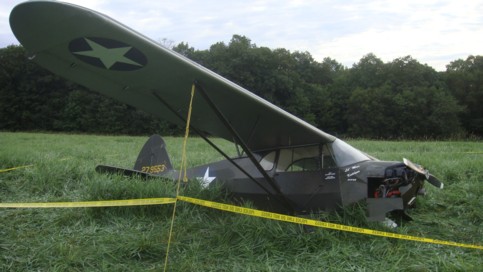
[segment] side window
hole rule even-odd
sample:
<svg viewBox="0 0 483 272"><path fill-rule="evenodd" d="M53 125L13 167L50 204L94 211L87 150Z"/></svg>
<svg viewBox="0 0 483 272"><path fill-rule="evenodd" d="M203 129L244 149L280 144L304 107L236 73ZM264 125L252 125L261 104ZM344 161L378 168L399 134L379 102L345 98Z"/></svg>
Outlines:
<svg viewBox="0 0 483 272"><path fill-rule="evenodd" d="M265 171L269 171L273 169L276 156L276 151L272 151L266 155L261 159L260 164Z"/></svg>
<svg viewBox="0 0 483 272"><path fill-rule="evenodd" d="M318 158L314 157L315 158L306 158L298 160L292 163L286 170L288 172L307 171L315 171L320 169L320 164Z"/></svg>
<svg viewBox="0 0 483 272"><path fill-rule="evenodd" d="M306 171L312 171L319 170L321 165L320 154L320 149L318 145L314 146L304 147L289 149L281 149L280 151L276 169L277 172L283 172Z"/></svg>
<svg viewBox="0 0 483 272"><path fill-rule="evenodd" d="M327 145L328 144L324 144L322 150L322 168L326 169L329 168L337 167L334 158Z"/></svg>

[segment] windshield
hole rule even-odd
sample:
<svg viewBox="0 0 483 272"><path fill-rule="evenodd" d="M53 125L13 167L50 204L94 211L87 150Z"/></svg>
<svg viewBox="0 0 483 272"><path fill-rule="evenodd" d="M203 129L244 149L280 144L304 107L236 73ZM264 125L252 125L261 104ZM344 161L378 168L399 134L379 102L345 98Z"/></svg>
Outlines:
<svg viewBox="0 0 483 272"><path fill-rule="evenodd" d="M331 145L332 150L337 166L342 167L353 164L363 161L371 160L369 157L357 149L351 146L340 139L336 139Z"/></svg>

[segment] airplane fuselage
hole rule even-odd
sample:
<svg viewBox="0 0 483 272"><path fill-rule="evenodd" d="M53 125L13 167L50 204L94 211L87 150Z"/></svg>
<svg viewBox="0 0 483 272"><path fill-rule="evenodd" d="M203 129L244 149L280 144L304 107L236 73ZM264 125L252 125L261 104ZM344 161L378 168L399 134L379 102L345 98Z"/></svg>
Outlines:
<svg viewBox="0 0 483 272"><path fill-rule="evenodd" d="M383 220L386 213L395 210L404 210L414 205L415 197L422 191L424 179L417 175L402 162L386 161L379 161L356 151L356 159L344 158L351 164L338 166L344 159L333 155L338 150L330 144L314 146L282 149L257 154L257 158L271 180L279 190L275 190L265 176L260 173L248 157L237 157L232 162L226 160L199 166L188 170L188 177L199 181L205 186L220 186L236 200L242 202L251 201L255 206L266 210L278 212L287 212L291 211L301 214L324 211L331 211L367 199L369 219L376 220ZM249 177L234 165L236 164L249 173ZM346 148L348 145L341 141Z"/></svg>

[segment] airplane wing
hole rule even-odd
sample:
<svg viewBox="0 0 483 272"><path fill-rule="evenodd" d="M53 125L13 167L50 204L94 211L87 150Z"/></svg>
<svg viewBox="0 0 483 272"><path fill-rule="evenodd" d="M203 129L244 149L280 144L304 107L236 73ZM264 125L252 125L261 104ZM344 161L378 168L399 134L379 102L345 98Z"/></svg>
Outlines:
<svg viewBox="0 0 483 272"><path fill-rule="evenodd" d="M11 11L10 24L13 32L22 45L26 48L33 60L49 70L86 87L174 123L182 124L179 118L160 101L160 98L180 115L186 117L188 109L191 87L196 80L203 88L225 118L253 151L288 146L330 142L336 138L322 131L266 101L232 82L172 51L163 47L154 41L103 14L76 5L50 1L29 1L18 5ZM208 134L233 141L233 136L223 124L209 105L200 95L195 95L191 123L193 127Z"/></svg>

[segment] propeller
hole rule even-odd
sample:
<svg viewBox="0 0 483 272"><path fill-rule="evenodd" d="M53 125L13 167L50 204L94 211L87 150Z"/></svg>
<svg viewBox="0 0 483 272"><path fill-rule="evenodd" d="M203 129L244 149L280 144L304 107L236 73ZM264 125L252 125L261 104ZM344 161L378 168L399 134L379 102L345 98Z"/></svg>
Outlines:
<svg viewBox="0 0 483 272"><path fill-rule="evenodd" d="M429 171L425 169L420 165L415 164L407 159L403 157L403 161L406 166L415 171L423 175L429 183L438 188L443 189L444 185L441 181L439 181L436 177L429 173Z"/></svg>

